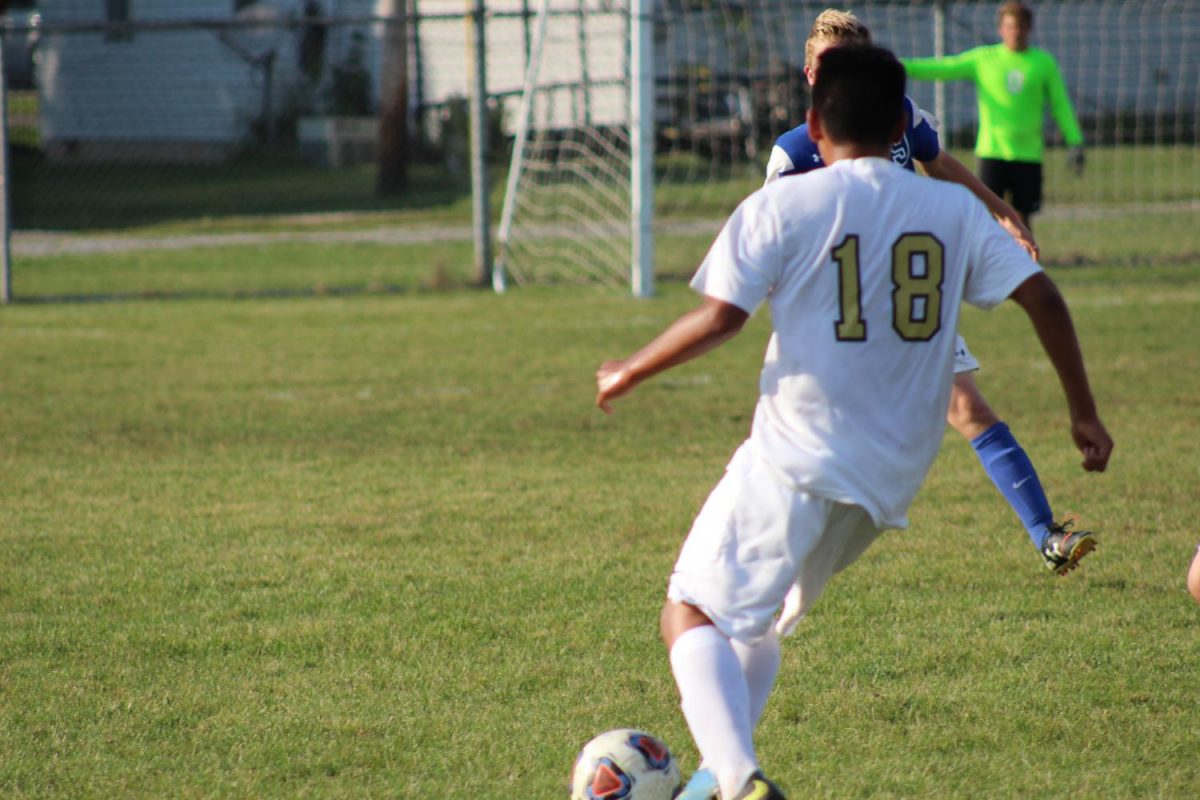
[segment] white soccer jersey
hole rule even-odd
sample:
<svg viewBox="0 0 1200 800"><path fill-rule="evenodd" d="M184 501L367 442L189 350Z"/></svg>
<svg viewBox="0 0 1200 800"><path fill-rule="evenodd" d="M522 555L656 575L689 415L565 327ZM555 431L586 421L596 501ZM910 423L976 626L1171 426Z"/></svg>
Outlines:
<svg viewBox="0 0 1200 800"><path fill-rule="evenodd" d="M774 331L766 353L751 438L755 451L796 487L839 501L864 506L880 528L907 526L906 512L940 446L951 382L960 304L963 300L984 308L998 304L1040 269L991 218L983 205L962 186L920 177L882 158L842 160L832 166L772 183L748 197L730 217L691 283L695 290L753 313L765 300L770 306Z"/></svg>

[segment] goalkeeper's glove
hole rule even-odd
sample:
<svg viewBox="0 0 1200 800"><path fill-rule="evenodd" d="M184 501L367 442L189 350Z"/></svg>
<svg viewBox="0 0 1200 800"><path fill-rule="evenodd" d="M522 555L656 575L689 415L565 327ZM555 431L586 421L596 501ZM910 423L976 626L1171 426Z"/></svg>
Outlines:
<svg viewBox="0 0 1200 800"><path fill-rule="evenodd" d="M1086 158L1084 149L1082 145L1077 145L1069 148L1067 152L1067 165L1070 171L1077 176L1082 176L1084 171Z"/></svg>

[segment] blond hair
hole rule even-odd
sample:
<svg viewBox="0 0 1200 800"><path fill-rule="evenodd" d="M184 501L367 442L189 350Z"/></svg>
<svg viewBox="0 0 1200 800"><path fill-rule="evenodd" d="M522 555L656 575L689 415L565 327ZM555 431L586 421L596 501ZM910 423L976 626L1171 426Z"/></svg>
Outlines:
<svg viewBox="0 0 1200 800"><path fill-rule="evenodd" d="M869 29L852 13L829 8L819 14L815 20L805 45L805 67L814 68L814 53L818 45L823 43L838 44L871 44L871 35Z"/></svg>

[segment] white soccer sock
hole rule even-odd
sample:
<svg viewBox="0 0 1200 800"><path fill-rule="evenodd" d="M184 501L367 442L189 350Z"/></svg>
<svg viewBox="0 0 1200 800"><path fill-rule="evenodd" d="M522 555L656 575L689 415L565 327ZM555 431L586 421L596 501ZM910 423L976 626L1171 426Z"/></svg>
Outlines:
<svg viewBox="0 0 1200 800"><path fill-rule="evenodd" d="M703 625L689 630L677 638L670 651L670 663L681 697L681 708L704 762L718 779L722 797L733 797L759 767L753 749L749 689L739 661L730 642L712 625Z"/></svg>
<svg viewBox="0 0 1200 800"><path fill-rule="evenodd" d="M776 680L781 662L781 647L778 633L772 627L764 639L754 645L749 645L737 640L731 640L731 645L738 659L749 690L749 707L752 730L756 729ZM708 768L708 764L701 761L701 769Z"/></svg>
<svg viewBox="0 0 1200 800"><path fill-rule="evenodd" d="M749 693L749 713L752 729L757 727L775 682L781 662L781 652L780 639L772 626L764 639L753 645L746 644L737 640L731 640L732 647L737 657L746 680Z"/></svg>

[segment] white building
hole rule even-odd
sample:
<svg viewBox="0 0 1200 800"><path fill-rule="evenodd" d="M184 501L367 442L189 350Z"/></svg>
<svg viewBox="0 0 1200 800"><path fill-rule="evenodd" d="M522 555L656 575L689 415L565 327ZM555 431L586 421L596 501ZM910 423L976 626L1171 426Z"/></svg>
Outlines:
<svg viewBox="0 0 1200 800"><path fill-rule="evenodd" d="M305 0L136 0L41 0L42 34L38 49L37 78L43 148L51 158L166 160L209 160L222 158L263 132L263 117L276 118L303 84L298 54L304 28L278 22L301 20ZM333 13L369 16L374 12L375 0L323 0ZM204 23L235 20L259 19L274 24L255 28L204 27ZM131 23L127 32L103 28L106 23ZM326 45L342 44L332 31Z"/></svg>
<svg viewBox="0 0 1200 800"><path fill-rule="evenodd" d="M317 114L328 97L332 68L345 62L357 45L369 76L371 109L378 109L381 25L369 22L385 13L385 3L372 0L41 0L42 30L37 73L43 148L54 159L215 160L266 134L263 119L293 119L300 107ZM465 0L416 0L418 45L409 48L410 102L432 104L469 96L473 57L471 31L463 16L468 9ZM537 9L538 0L488 0L487 61L489 93L508 96L510 107L523 84L526 40L531 25L518 12ZM601 80L617 81L624 66L623 46L615 15L601 14L588 19L591 75ZM299 62L305 10L314 4L324 18L352 22L324 27L324 72L318 87L306 81ZM545 72L579 75L579 37L557 24L545 45ZM263 21L263 27L231 27L222 24L234 19ZM551 0L561 10L579 10L578 0ZM128 32L105 30L105 25L129 23Z"/></svg>
<svg viewBox="0 0 1200 800"><path fill-rule="evenodd" d="M290 120L303 108L317 110L328 91L332 66L345 63L357 41L370 82L370 106L378 108L381 25L369 23L391 4L375 0L40 0L42 27L37 69L43 148L53 158L218 159L270 132L262 120ZM1200 57L1193 45L1200 30L1200 5L1193 3L1139 3L1128 0L1095 0L1081 4L1040 5L1034 40L1057 55L1080 117L1110 121L1122 115L1138 120L1173 114L1178 126L1191 125L1200 113ZM665 18L655 30L660 129L680 126L680 117L704 117L691 108L671 108L716 93L732 97L751 88L764 72L797 75L808 25L826 2L741 0L701 5L684 0L659 0ZM619 12L620 0L550 0L557 12L542 54L541 84L560 84L540 99L548 105L542 124L558 128L585 117L602 126L624 118L627 21ZM410 102L428 105L469 96L473 59L468 0L409 0L419 14L410 31ZM526 67L526 44L534 26L519 13L538 9L539 0L487 0L487 74L489 95L504 97L511 121ZM901 55L931 55L935 50L930 4L863 0L859 12L881 42ZM993 4L951 3L945 51L954 52L995 38ZM360 21L323 30L324 71L318 87L306 81L300 63L305 7L316 6L325 17ZM960 82L946 85L943 130L969 129L975 118L973 87ZM776 115L790 118L804 100L803 87L793 87ZM915 82L911 93L928 109L934 106L934 85ZM237 16L275 23L257 28L228 28L217 24ZM128 33L104 31L104 23L132 23ZM576 87L586 80L593 88L586 96Z"/></svg>

